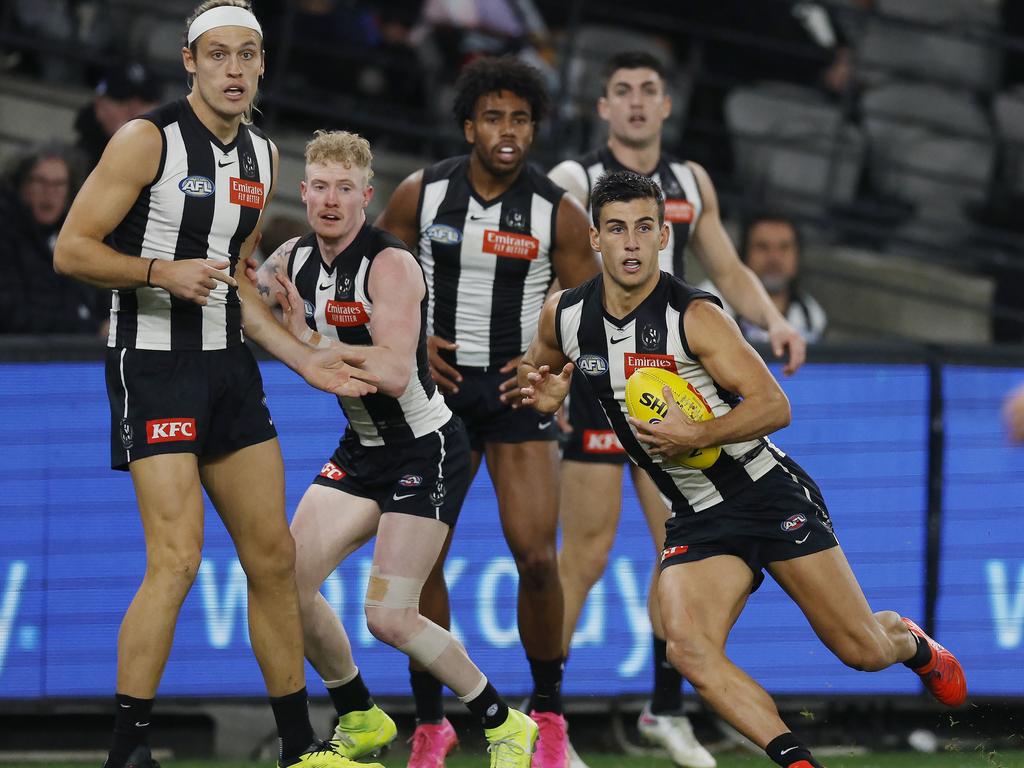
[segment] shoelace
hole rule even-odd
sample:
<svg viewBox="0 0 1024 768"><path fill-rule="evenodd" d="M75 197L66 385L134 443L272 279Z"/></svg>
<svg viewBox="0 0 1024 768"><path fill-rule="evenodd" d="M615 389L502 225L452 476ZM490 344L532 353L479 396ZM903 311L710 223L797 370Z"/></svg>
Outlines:
<svg viewBox="0 0 1024 768"><path fill-rule="evenodd" d="M333 745L330 740L319 740L310 745L304 754L308 754L312 755L317 754L338 754L336 749Z"/></svg>
<svg viewBox="0 0 1024 768"><path fill-rule="evenodd" d="M414 755L419 752L426 751L430 749L432 739L430 735L426 730L416 729L411 737L407 741L407 743L412 743L411 753Z"/></svg>
<svg viewBox="0 0 1024 768"><path fill-rule="evenodd" d="M492 753L495 757L495 761L494 765L498 767L505 766L509 768L516 768L519 763L519 756L524 755L526 752L524 748L511 738L497 740L489 744L487 748L488 753Z"/></svg>

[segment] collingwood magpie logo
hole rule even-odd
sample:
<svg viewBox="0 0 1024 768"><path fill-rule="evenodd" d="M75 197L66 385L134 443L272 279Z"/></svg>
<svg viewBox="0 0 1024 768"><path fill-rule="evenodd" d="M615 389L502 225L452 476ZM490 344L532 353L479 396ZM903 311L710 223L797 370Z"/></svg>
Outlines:
<svg viewBox="0 0 1024 768"><path fill-rule="evenodd" d="M522 212L514 208L510 208L502 214L501 228L505 230L516 231L522 231L526 229L525 224L525 217Z"/></svg>
<svg viewBox="0 0 1024 768"><path fill-rule="evenodd" d="M122 418L120 422L120 430L119 428L120 437L123 447L127 450L133 447L134 441L134 433L133 428L128 419Z"/></svg>
<svg viewBox="0 0 1024 768"><path fill-rule="evenodd" d="M443 479L439 479L435 482L434 486L429 495L429 499L432 505L439 508L443 503L446 495L446 491Z"/></svg>
<svg viewBox="0 0 1024 768"><path fill-rule="evenodd" d="M653 326L648 324L643 327L641 334L641 344L645 349L652 350L656 348L660 341L660 331Z"/></svg>

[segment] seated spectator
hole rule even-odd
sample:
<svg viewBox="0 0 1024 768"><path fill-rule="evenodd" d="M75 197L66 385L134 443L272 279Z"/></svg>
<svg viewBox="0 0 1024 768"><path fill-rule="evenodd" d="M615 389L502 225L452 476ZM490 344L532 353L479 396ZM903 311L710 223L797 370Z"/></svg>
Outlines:
<svg viewBox="0 0 1024 768"><path fill-rule="evenodd" d="M801 290L798 279L801 238L796 224L788 217L768 213L755 216L746 222L740 243L740 257L758 276L782 315L797 329L808 342L820 341L826 329L827 319L825 311L813 297ZM767 332L737 316L734 310L723 301L725 310L735 317L746 339L754 344L768 342ZM711 281L705 281L698 287L718 295L717 291Z"/></svg>
<svg viewBox="0 0 1024 768"><path fill-rule="evenodd" d="M74 125L77 136L76 146L84 155L89 171L97 164L108 141L119 128L130 120L155 108L161 99L160 82L139 62L129 62L109 70L96 87L93 100L78 112Z"/></svg>
<svg viewBox="0 0 1024 768"><path fill-rule="evenodd" d="M51 145L31 151L15 159L10 172L4 176L0 189L0 264L4 278L0 283L0 334L99 334L106 323L106 300L102 292L54 272L52 260L55 241L77 188L76 167L68 150L61 145Z"/></svg>

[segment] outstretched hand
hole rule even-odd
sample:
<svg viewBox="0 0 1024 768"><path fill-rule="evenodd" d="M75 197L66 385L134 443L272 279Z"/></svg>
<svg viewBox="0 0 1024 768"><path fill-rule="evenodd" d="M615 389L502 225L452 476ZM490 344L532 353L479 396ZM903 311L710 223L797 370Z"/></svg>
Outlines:
<svg viewBox="0 0 1024 768"><path fill-rule="evenodd" d="M528 384L520 388L521 405L531 406L536 410L543 413L556 413L569 392L574 365L570 362L565 364L558 374L553 374L548 365L542 365L538 368L526 374Z"/></svg>
<svg viewBox="0 0 1024 768"><path fill-rule="evenodd" d="M305 315L305 303L293 282L279 272L275 277L279 289L274 293L278 304L281 308L283 323L296 338L301 338L308 328Z"/></svg>
<svg viewBox="0 0 1024 768"><path fill-rule="evenodd" d="M376 384L381 380L378 376L359 367L365 362L365 356L355 348L344 345L337 345L324 349L311 350L305 364L300 370L301 375L310 385L327 392L346 397L357 397L375 393L377 389Z"/></svg>
<svg viewBox="0 0 1024 768"><path fill-rule="evenodd" d="M788 349L789 356L783 368L784 375L789 376L796 372L806 360L806 341L796 328L784 319L768 327L769 340L774 356L782 358Z"/></svg>

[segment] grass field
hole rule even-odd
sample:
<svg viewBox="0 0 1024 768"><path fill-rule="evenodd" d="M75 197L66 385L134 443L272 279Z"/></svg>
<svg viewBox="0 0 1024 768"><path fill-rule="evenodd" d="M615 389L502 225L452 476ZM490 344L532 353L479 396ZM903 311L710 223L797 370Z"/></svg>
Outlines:
<svg viewBox="0 0 1024 768"><path fill-rule="evenodd" d="M907 752L849 756L836 755L823 758L827 768L1024 768L1024 752L1005 752L987 753L973 751L969 752L947 752L931 755ZM608 754L582 754L590 768L673 768L673 763L666 759ZM255 768L259 766L271 767L272 763L237 761L172 761L164 764L164 768ZM719 768L771 768L772 764L767 758L751 755L726 754L717 756ZM447 759L447 768L480 768L488 765L487 755L481 754L457 753ZM387 768L405 768L407 755L397 752L383 761ZM90 763L46 763L47 768L81 768ZM0 763L5 768L39 768L40 763Z"/></svg>

